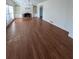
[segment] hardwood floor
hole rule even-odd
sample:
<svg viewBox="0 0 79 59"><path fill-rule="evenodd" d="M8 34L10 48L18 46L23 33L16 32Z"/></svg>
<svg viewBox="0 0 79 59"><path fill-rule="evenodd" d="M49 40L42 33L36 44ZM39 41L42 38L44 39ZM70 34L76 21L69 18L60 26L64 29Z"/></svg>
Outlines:
<svg viewBox="0 0 79 59"><path fill-rule="evenodd" d="M17 19L7 28L6 33L7 31L6 46L6 58L9 59L73 59L73 44L72 40L69 40L68 34L69 33L59 28L54 25L52 25L45 21L37 18L33 18L23 19L19 18Z"/></svg>

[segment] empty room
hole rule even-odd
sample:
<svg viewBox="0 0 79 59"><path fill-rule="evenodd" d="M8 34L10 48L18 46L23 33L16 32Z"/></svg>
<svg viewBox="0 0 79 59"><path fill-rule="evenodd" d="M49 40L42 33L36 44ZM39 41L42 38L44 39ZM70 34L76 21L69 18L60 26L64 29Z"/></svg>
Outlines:
<svg viewBox="0 0 79 59"><path fill-rule="evenodd" d="M73 59L73 0L6 0L6 58L9 59Z"/></svg>

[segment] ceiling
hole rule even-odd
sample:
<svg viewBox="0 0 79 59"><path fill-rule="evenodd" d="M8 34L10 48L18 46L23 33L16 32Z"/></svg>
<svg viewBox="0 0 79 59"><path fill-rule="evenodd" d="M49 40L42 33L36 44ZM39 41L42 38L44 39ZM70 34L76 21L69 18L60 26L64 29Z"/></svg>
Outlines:
<svg viewBox="0 0 79 59"><path fill-rule="evenodd" d="M14 0L17 4L22 5L26 5L30 4L35 5L41 2L45 1L47 0Z"/></svg>
<svg viewBox="0 0 79 59"><path fill-rule="evenodd" d="M34 4L36 4L42 2L47 0L29 0Z"/></svg>

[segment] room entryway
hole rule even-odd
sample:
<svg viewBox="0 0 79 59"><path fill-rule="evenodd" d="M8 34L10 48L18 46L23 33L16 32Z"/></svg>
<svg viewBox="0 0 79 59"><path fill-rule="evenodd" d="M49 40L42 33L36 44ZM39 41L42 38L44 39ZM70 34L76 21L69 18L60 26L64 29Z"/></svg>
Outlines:
<svg viewBox="0 0 79 59"><path fill-rule="evenodd" d="M41 20L43 17L43 6L40 6L40 11L39 12Z"/></svg>

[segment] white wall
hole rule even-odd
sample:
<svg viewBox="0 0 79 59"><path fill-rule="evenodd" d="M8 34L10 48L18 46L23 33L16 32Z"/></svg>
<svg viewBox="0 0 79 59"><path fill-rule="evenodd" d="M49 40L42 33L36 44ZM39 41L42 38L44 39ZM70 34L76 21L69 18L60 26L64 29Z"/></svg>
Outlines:
<svg viewBox="0 0 79 59"><path fill-rule="evenodd" d="M71 37L73 37L73 0L67 0L67 7L66 5L67 11L67 17L66 24L67 22L66 26L66 30L69 31L70 34L68 35Z"/></svg>
<svg viewBox="0 0 79 59"><path fill-rule="evenodd" d="M27 13L32 13L32 5L27 1L29 0L16 0L17 5L13 6L15 7L15 18L22 18L22 14L26 13L29 12Z"/></svg>
<svg viewBox="0 0 79 59"><path fill-rule="evenodd" d="M15 6L15 18L22 18L22 14L26 13L29 12L27 13L32 13L32 5L28 10L28 7L27 9L25 5L22 6Z"/></svg>
<svg viewBox="0 0 79 59"><path fill-rule="evenodd" d="M73 35L73 30L71 29L73 29L72 26L73 28L73 24L72 20L73 22L72 15L72 0L49 0L38 4L38 12L37 16L39 17L39 7L42 6L43 6L43 16L44 20L45 20L51 23L54 22L52 23L63 29L69 32L69 36L73 37L71 36L73 36L72 33Z"/></svg>

